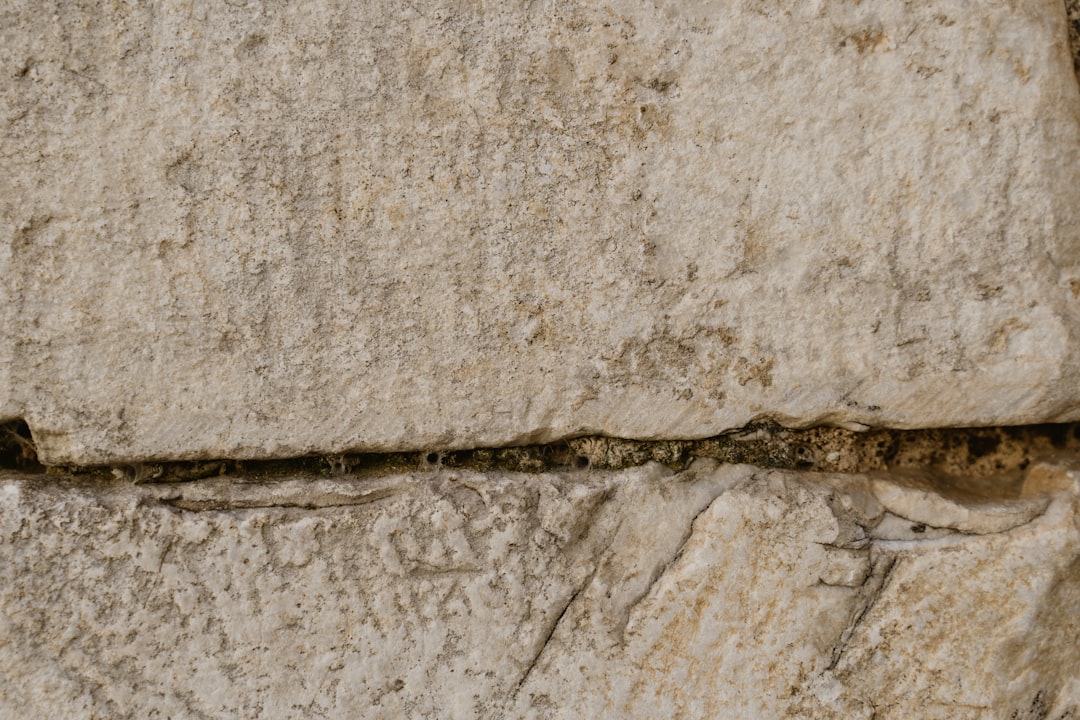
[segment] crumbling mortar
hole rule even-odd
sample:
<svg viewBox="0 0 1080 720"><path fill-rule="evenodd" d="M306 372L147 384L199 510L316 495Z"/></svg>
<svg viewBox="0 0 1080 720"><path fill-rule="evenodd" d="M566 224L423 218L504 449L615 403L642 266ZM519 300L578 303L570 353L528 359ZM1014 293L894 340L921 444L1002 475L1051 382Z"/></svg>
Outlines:
<svg viewBox="0 0 1080 720"><path fill-rule="evenodd" d="M450 469L483 472L563 472L579 470L620 470L657 461L675 471L684 470L696 458L710 458L724 463L749 464L765 468L836 473L861 473L907 469L930 470L944 477L984 478L1016 474L1041 457L1080 449L1080 423L1005 427L902 430L877 429L858 432L834 427L788 428L772 423L759 423L706 439L645 441L593 436L539 445L447 451L380 453L354 453L265 460L218 459L214 460L147 462L100 467L43 467L38 461L30 431L24 421L0 423L0 468L68 476L91 475L125 483L174 483L224 476L238 482L262 481L294 477L376 477L405 473L436 473Z"/></svg>

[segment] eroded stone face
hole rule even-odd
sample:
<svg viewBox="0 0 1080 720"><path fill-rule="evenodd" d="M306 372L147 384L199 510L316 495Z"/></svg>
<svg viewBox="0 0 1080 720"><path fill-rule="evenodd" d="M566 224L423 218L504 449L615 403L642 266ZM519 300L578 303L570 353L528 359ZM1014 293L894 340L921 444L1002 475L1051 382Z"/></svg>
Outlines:
<svg viewBox="0 0 1080 720"><path fill-rule="evenodd" d="M1080 648L1075 637L1080 608L1080 474L1052 464L1035 465L1021 486L988 483L960 498L932 478L790 473L701 462L676 476L656 465L619 472L530 475L441 471L376 479L214 480L162 485L69 482L9 474L0 479L0 563L8 580L0 585L0 717L164 717L726 718L950 718L1069 717L1080 709Z"/></svg>
<svg viewBox="0 0 1080 720"><path fill-rule="evenodd" d="M1079 417L1080 171L1077 94L1061 1L891 3L629 2L550 4L427 2L422 5L321 1L297 6L273 2L7 4L0 19L3 172L0 189L0 418L26 417L47 463L104 463L156 458L293 456L316 452L493 446L591 433L646 439L704 437L764 416L790 424L829 422L893 426L1012 424Z"/></svg>

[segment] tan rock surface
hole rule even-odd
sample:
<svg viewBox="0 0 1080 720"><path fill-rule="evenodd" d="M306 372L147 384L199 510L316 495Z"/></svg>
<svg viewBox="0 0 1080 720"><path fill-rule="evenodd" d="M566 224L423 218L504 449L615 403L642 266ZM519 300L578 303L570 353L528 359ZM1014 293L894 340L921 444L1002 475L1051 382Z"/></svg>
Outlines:
<svg viewBox="0 0 1080 720"><path fill-rule="evenodd" d="M0 718L48 717L487 718L1067 718L1080 711L1080 473L1050 464L1038 465L1019 483L988 485L978 497L956 498L935 478L889 480L883 476L800 474L700 462L677 476L656 465L614 473L523 475L441 471L360 481L349 477L262 482L225 478L167 485L78 482L7 474L0 481L0 564L9 580L0 585ZM994 529L956 531L961 508L968 524L989 520Z"/></svg>
<svg viewBox="0 0 1080 720"><path fill-rule="evenodd" d="M12 2L0 10L0 419L26 417L46 463L107 463L159 458L290 456L358 450L492 446L590 433L649 439L703 437L766 416L794 425L827 422L907 427L1035 422L1080 417L1080 156L1080 106L1061 0L888 2L503 3L209 2L157 2L135 4Z"/></svg>

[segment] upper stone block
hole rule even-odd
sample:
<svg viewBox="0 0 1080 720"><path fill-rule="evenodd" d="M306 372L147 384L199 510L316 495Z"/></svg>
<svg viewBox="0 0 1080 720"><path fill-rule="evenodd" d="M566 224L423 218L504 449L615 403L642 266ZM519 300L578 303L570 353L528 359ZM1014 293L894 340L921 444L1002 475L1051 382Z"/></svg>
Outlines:
<svg viewBox="0 0 1080 720"><path fill-rule="evenodd" d="M631 1L587 2L224 2L8 3L0 13L0 150L0 417L26 417L46 463L100 463L153 458L237 457L505 444L587 433L646 438L706 436L766 416L783 422L913 426L1020 423L1080 418L1080 105L1061 0L894 2Z"/></svg>

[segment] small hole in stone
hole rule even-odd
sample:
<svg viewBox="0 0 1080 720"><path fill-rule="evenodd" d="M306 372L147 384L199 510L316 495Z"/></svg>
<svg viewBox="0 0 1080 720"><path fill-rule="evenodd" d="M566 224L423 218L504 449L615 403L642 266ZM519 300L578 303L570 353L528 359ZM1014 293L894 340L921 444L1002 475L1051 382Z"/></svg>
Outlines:
<svg viewBox="0 0 1080 720"><path fill-rule="evenodd" d="M440 457L438 453L434 452L431 452L426 455L426 461L430 464L434 465L439 463Z"/></svg>
<svg viewBox="0 0 1080 720"><path fill-rule="evenodd" d="M0 423L0 468L14 469L23 471L38 472L44 469L37 459L36 447L28 426L26 422L20 419L6 423Z"/></svg>
<svg viewBox="0 0 1080 720"><path fill-rule="evenodd" d="M1057 425L1046 425L1046 434L1054 448L1060 449L1065 447L1068 439L1068 430L1067 426Z"/></svg>
<svg viewBox="0 0 1080 720"><path fill-rule="evenodd" d="M577 456L575 460L575 464L577 468L583 469L589 467L590 463L589 459L585 456Z"/></svg>
<svg viewBox="0 0 1080 720"><path fill-rule="evenodd" d="M911 530L913 533L920 534L925 533L927 528L925 524L916 524L911 526Z"/></svg>

